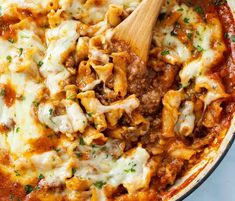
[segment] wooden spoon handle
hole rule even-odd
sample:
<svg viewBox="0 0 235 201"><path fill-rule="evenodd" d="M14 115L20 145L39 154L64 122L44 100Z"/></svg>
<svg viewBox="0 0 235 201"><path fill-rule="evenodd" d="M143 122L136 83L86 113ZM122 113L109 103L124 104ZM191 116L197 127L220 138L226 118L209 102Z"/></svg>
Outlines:
<svg viewBox="0 0 235 201"><path fill-rule="evenodd" d="M164 0L143 0L141 3L133 13L125 20L114 29L114 38L121 40L123 40L128 43L134 52L145 62L147 61L148 52L150 44L152 37L152 31L161 8L163 4Z"/></svg>

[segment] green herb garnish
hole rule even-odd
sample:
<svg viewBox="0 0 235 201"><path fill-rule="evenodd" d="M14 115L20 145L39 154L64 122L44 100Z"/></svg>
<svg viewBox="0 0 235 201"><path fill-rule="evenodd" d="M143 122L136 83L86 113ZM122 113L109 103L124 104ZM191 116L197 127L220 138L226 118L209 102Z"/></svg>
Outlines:
<svg viewBox="0 0 235 201"><path fill-rule="evenodd" d="M49 110L49 114L52 115L53 113L53 109L51 107Z"/></svg>
<svg viewBox="0 0 235 201"><path fill-rule="evenodd" d="M9 63L12 61L12 57L9 55L5 58L7 59Z"/></svg>
<svg viewBox="0 0 235 201"><path fill-rule="evenodd" d="M16 133L18 133L20 129L18 126L16 129Z"/></svg>
<svg viewBox="0 0 235 201"><path fill-rule="evenodd" d="M101 188L107 183L102 181L96 181L98 182L94 183L94 186L99 189L103 189Z"/></svg>
<svg viewBox="0 0 235 201"><path fill-rule="evenodd" d="M39 61L38 64L39 68L40 67L43 65L43 61Z"/></svg>
<svg viewBox="0 0 235 201"><path fill-rule="evenodd" d="M9 37L8 41L13 44L14 43L14 39L10 38Z"/></svg>
<svg viewBox="0 0 235 201"><path fill-rule="evenodd" d="M235 35L232 35L231 38L232 42L235 42Z"/></svg>
<svg viewBox="0 0 235 201"><path fill-rule="evenodd" d="M85 142L83 138L81 136L79 139L79 144L81 145L85 145Z"/></svg>
<svg viewBox="0 0 235 201"><path fill-rule="evenodd" d="M34 102L33 100L33 104L36 108L37 107L39 106L39 102L35 100Z"/></svg>
<svg viewBox="0 0 235 201"><path fill-rule="evenodd" d="M194 12L195 11L200 14L203 14L204 12L205 11L201 8L203 7L197 6L194 8Z"/></svg>
<svg viewBox="0 0 235 201"><path fill-rule="evenodd" d="M168 50L163 50L165 51L161 52L161 55L165 56L163 55L167 55L171 52Z"/></svg>
<svg viewBox="0 0 235 201"><path fill-rule="evenodd" d="M0 96L5 96L6 92L7 91L3 89L1 90L0 91Z"/></svg>
<svg viewBox="0 0 235 201"><path fill-rule="evenodd" d="M198 52L202 52L204 49L199 45L198 44L196 48Z"/></svg>
<svg viewBox="0 0 235 201"><path fill-rule="evenodd" d="M77 170L74 166L72 169L72 174L73 176L76 172Z"/></svg>
<svg viewBox="0 0 235 201"><path fill-rule="evenodd" d="M187 33L187 37L190 39L192 39L193 34L191 33Z"/></svg>
<svg viewBox="0 0 235 201"><path fill-rule="evenodd" d="M78 158L81 158L82 157L82 153L78 152L76 153L75 153Z"/></svg>
<svg viewBox="0 0 235 201"><path fill-rule="evenodd" d="M40 180L45 178L44 175L40 174L38 177L39 181Z"/></svg>
<svg viewBox="0 0 235 201"><path fill-rule="evenodd" d="M27 194L31 193L33 191L33 187L30 185L26 185L24 189L26 193Z"/></svg>
<svg viewBox="0 0 235 201"><path fill-rule="evenodd" d="M184 22L187 23L189 23L190 18L189 20L189 18L184 18Z"/></svg>
<svg viewBox="0 0 235 201"><path fill-rule="evenodd" d="M23 48L19 48L19 53L20 51L19 56L20 57L21 56L23 52Z"/></svg>

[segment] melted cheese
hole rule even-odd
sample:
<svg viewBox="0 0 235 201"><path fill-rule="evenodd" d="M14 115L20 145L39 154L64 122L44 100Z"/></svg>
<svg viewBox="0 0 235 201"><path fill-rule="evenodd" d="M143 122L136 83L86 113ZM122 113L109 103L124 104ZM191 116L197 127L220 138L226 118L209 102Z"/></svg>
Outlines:
<svg viewBox="0 0 235 201"><path fill-rule="evenodd" d="M149 155L143 148L138 147L137 149L133 151L135 153L132 153L126 157L122 157L118 159L114 167L109 174L111 178L110 179L109 183L113 185L113 186L117 186L121 184L123 184L123 186L127 188L128 192L132 193L142 188L144 188L148 186L149 181L150 171L149 167L146 166Z"/></svg>
<svg viewBox="0 0 235 201"><path fill-rule="evenodd" d="M96 155L93 155L93 160L84 161L80 161L80 165L78 170L75 175L82 178L89 178L92 182L99 181L103 181L115 187L116 187L122 184L126 187L128 191L132 193L140 189L147 187L149 183L150 169L146 166L149 155L145 149L138 147L125 157L124 156L115 161L109 156L102 152ZM99 174L95 174L98 170Z"/></svg>
<svg viewBox="0 0 235 201"><path fill-rule="evenodd" d="M14 10L15 8L28 9L35 13L43 13L50 10L51 9L56 8L56 0L0 0L0 4L2 8L2 12L5 14L14 14Z"/></svg>
<svg viewBox="0 0 235 201"><path fill-rule="evenodd" d="M41 74L46 78L46 84L50 91L51 95L55 95L62 90L64 85L63 83L68 77L69 79L70 74L63 64L62 64L65 60L66 56L68 56L71 51L75 49L75 43L79 36L77 32L78 22L70 20L72 21L65 21L60 25L53 29L48 30L46 34L46 38L48 47L45 58L43 61L43 65L40 69Z"/></svg>
<svg viewBox="0 0 235 201"><path fill-rule="evenodd" d="M28 78L25 74L12 73L10 74L5 74L0 77L0 83L6 84L10 82L15 88L16 94L21 94L25 98L22 100L16 100L14 105L9 108L2 102L0 106L1 110L7 115L3 117L2 114L0 115L1 121L5 119L6 122L11 121L15 122L14 129L10 130L6 138L8 144L7 146L13 155L20 155L25 152L30 148L28 141L30 139L36 138L42 134L43 130L41 126L36 123L31 113L32 104L38 94L43 89L43 85L35 83Z"/></svg>
<svg viewBox="0 0 235 201"><path fill-rule="evenodd" d="M2 15L18 16L21 21L13 26L15 30L15 42L11 42L0 36L0 84L11 85L16 93L17 97L24 97L21 99L17 98L12 106L8 107L4 102L4 98L0 96L0 124L5 126L9 129L4 134L0 133L0 150L3 149L10 153L10 164L7 168L1 163L0 168L5 168L14 180L24 185L31 184L40 173L45 177L36 184L41 188L60 187L73 177L87 180L92 186L85 192L88 200L107 200L105 188L98 189L95 184L100 181L105 185L115 187L123 185L130 194L134 194L140 190L148 188L151 177L151 167L149 163L150 154L143 148L138 146L124 154L124 142L108 138L108 131L103 132L106 128L110 129L110 118L116 118L113 124L115 128L124 111L133 122L133 111L139 107L140 102L136 96L131 94L127 97L115 102L101 104L94 91L97 85L107 80L113 73L111 53L99 47L99 43L92 46L89 42L92 37L97 39L99 34L103 34L104 42L102 46L109 45L113 32L107 18L107 12L111 4L121 5L121 19L125 17L138 6L141 0L109 0L99 1L63 0L0 0ZM173 26L162 28L159 35L154 37L155 46L165 49L170 50L169 55L158 55L162 59L171 64L183 65L180 75L181 82L185 87L195 77L195 91L199 92L202 88L207 88L207 93L200 97L204 102L206 106L216 100L227 96L220 82L204 74L205 70L219 61L225 48L221 38L221 28L219 22L214 19L209 23L199 22L199 16L194 10L182 4L183 11L181 18L188 18L193 31L201 34L193 34L192 43L194 47L200 46L203 50L196 59L188 46L183 43L179 38L170 34ZM165 137L174 137L174 131L183 136L188 136L193 132L195 119L193 102L187 100L181 109L181 103L185 98L183 89L176 92L172 91L163 98L163 129ZM91 67L88 84L79 89L75 87L75 77L71 69L66 68L65 63L69 55L76 56L74 72L82 59L87 61ZM49 135L48 131L54 135L62 134L62 136L51 149L37 152L31 143ZM169 153L173 157L188 160L196 151L180 147L173 146ZM36 22L40 24L49 17L49 28L40 27L33 21L36 13L45 16ZM64 99L68 91L65 86L69 84L74 84L69 90L74 96L78 95L79 100L72 100ZM74 195L81 192L71 191L66 188L61 194L68 194L75 200L81 200ZM33 17L29 17L20 14L22 9L30 10ZM112 95L113 90L104 85L104 92ZM22 176L16 178L14 171L21 171ZM95 125L100 120L108 121L103 125ZM104 144L102 146L93 144L95 140ZM179 9L179 5L172 7L175 11ZM85 160L79 157L84 155Z"/></svg>
<svg viewBox="0 0 235 201"><path fill-rule="evenodd" d="M140 2L140 0L108 0L97 2L98 6L95 6L95 2L91 1L86 1L88 2L84 3L81 1L73 0L69 1L65 0L60 0L59 5L60 3L61 8L70 16L80 20L85 23L97 23L103 20L107 11L108 7L110 4L123 5L130 10L134 10L138 5Z"/></svg>
<svg viewBox="0 0 235 201"><path fill-rule="evenodd" d="M87 118L78 104L72 101L68 100L64 100L64 104L66 109L66 114L62 115L54 116L53 115L55 108L53 104L51 103L43 103L39 105L38 115L40 122L46 125L50 128L56 132L69 133L73 133L79 131L83 133L87 125Z"/></svg>
<svg viewBox="0 0 235 201"><path fill-rule="evenodd" d="M196 78L196 81L195 90L198 91L202 88L206 88L208 91L204 97L202 97L203 100L205 104L205 107L209 105L212 102L218 99L225 97L227 97L227 95L224 90L220 83L216 80L208 77L206 76L200 76Z"/></svg>
<svg viewBox="0 0 235 201"><path fill-rule="evenodd" d="M45 49L40 38L39 37L33 30L35 29L35 25L33 23L30 25L30 29L23 29L18 31L17 36L18 40L16 42L12 43L6 40L4 40L0 38L0 46L2 47L0 50L0 65L6 67L4 68L8 67L12 72L23 72L27 74L35 79L39 78L38 68L38 64L42 59L44 55ZM26 21L22 23L23 25L24 27L25 25L30 22Z"/></svg>
<svg viewBox="0 0 235 201"><path fill-rule="evenodd" d="M168 62L174 65L176 64L180 64L185 62L189 60L191 56L191 53L187 46L184 45L177 37L171 36L172 35L168 32L166 36L164 37L163 42L163 46L165 47L169 47L170 49L170 54L165 56Z"/></svg>
<svg viewBox="0 0 235 201"><path fill-rule="evenodd" d="M207 24L203 22L196 25L193 25L197 28L193 31L195 32L193 39L193 43L194 47L195 47L201 51L201 55L198 59L187 62L183 67L183 68L180 73L181 82L183 86L187 86L189 83L190 79L194 78L201 74L203 74L213 65L214 65L220 61L223 57L223 53L225 50L225 45L222 41L222 29L220 23L217 19L211 19L211 23Z"/></svg>
<svg viewBox="0 0 235 201"><path fill-rule="evenodd" d="M132 114L130 113L140 105L139 101L136 97L135 95L131 95L125 99L120 101L117 101L111 104L106 106L101 104L99 100L95 97L95 95L94 91L88 91L86 92L85 92L78 94L78 98L82 100L81 101L84 107L86 108L87 112L90 112L94 114L92 115L98 116L102 114L110 112L113 110L123 110L128 114Z"/></svg>
<svg viewBox="0 0 235 201"><path fill-rule="evenodd" d="M191 101L187 101L183 104L185 105L180 109L180 115L177 122L175 126L175 131L180 134L178 135L185 136L189 136L193 131L195 124L194 106L194 103Z"/></svg>

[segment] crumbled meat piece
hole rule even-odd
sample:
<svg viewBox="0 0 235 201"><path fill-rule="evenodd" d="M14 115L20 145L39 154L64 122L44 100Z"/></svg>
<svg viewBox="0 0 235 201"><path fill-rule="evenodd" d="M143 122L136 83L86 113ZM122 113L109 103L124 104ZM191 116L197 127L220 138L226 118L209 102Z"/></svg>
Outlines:
<svg viewBox="0 0 235 201"><path fill-rule="evenodd" d="M184 163L182 159L181 159L168 158L163 160L159 168L158 167L157 176L159 177L160 181L162 187L166 187L169 183L171 185L175 182L176 176L180 173L182 166L183 168Z"/></svg>
<svg viewBox="0 0 235 201"><path fill-rule="evenodd" d="M142 110L145 114L148 113L146 114L151 114L155 113L158 108L159 104L160 106L161 100L161 93L156 89L154 90L148 91L148 92L142 95L141 99L141 103L143 103L142 106Z"/></svg>
<svg viewBox="0 0 235 201"><path fill-rule="evenodd" d="M64 64L67 69L70 73L74 75L75 73L76 75L76 69L74 68L76 64L75 60L73 56L69 56L67 60L65 62L65 64Z"/></svg>

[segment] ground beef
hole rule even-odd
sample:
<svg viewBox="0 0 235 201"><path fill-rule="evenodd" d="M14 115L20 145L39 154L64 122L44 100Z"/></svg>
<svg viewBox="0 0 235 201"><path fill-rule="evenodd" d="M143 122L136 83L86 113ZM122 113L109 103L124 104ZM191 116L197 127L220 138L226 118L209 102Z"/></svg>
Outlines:
<svg viewBox="0 0 235 201"><path fill-rule="evenodd" d="M178 73L178 68L169 64L161 65L161 69L155 70L150 66L146 67L143 63L138 63L138 60L133 62L127 67L128 90L128 94L136 94L140 101L140 107L145 116L151 115L156 113L161 105L161 100L164 95L173 84L177 73Z"/></svg>
<svg viewBox="0 0 235 201"><path fill-rule="evenodd" d="M169 158L165 158L160 165L159 169L158 167L157 175L159 179L159 181L161 185L161 187L165 188L167 185L171 185L174 183L177 176L181 171L182 168L184 164L183 160L181 159Z"/></svg>
<svg viewBox="0 0 235 201"><path fill-rule="evenodd" d="M142 65L144 64L133 63L132 64L128 66L127 71L128 89L128 93L131 94L136 94L137 97L141 97L146 91L149 85L149 83L147 79L147 71L146 66Z"/></svg>
<svg viewBox="0 0 235 201"><path fill-rule="evenodd" d="M142 95L140 102L141 100L142 105L142 111L146 114L151 114L155 113L159 106L161 102L161 94L159 90L157 89L153 89Z"/></svg>
<svg viewBox="0 0 235 201"><path fill-rule="evenodd" d="M74 57L73 56L69 56L65 62L64 64L67 69L72 75L76 74L76 70L75 67L76 63Z"/></svg>

